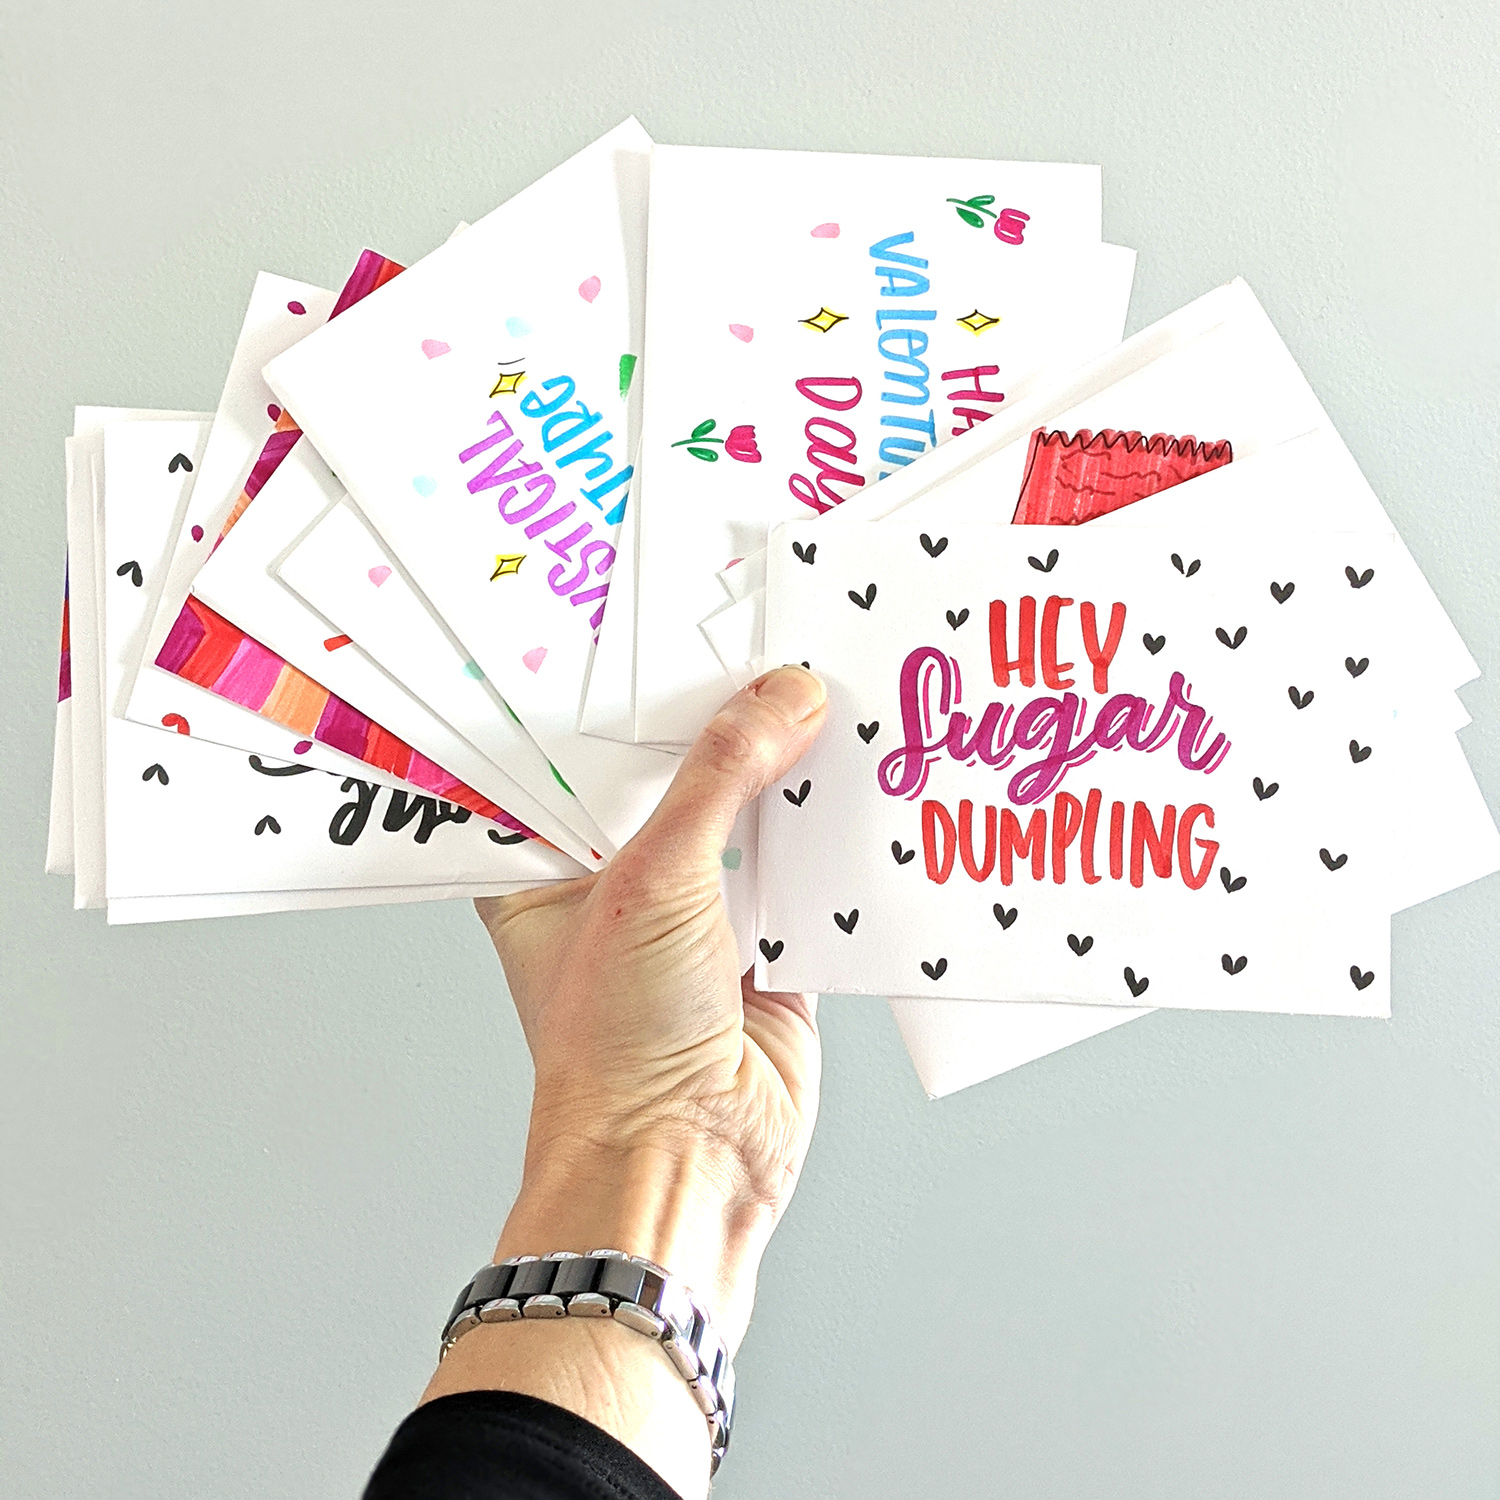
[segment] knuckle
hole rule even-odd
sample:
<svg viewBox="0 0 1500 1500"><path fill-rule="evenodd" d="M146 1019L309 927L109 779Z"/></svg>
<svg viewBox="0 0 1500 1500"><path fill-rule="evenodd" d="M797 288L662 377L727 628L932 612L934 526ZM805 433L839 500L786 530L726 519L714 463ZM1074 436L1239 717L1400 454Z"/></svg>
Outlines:
<svg viewBox="0 0 1500 1500"><path fill-rule="evenodd" d="M706 766L719 773L743 773L757 769L766 757L764 710L751 696L728 705L720 711L704 730L700 739L700 753Z"/></svg>

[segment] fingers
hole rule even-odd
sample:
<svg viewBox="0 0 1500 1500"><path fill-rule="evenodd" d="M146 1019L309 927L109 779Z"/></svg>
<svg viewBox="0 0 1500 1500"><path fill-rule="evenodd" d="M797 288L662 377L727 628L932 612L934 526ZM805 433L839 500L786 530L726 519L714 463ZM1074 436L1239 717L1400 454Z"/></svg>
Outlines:
<svg viewBox="0 0 1500 1500"><path fill-rule="evenodd" d="M661 803L631 845L638 854L670 858L673 867L696 878L718 879L719 861L738 813L769 784L783 775L804 752L822 726L827 692L818 677L803 668L791 666L768 672L727 701L690 749Z"/></svg>

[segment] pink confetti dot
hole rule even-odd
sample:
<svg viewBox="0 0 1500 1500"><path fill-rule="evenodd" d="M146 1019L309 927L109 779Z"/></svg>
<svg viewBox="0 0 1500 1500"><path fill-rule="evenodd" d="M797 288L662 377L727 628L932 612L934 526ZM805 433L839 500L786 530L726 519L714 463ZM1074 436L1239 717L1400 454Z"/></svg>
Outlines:
<svg viewBox="0 0 1500 1500"><path fill-rule="evenodd" d="M581 283L578 288L579 295L587 302L592 303L599 294L602 284L598 276L590 276Z"/></svg>
<svg viewBox="0 0 1500 1500"><path fill-rule="evenodd" d="M381 564L369 569L367 575L372 583L377 587L383 585L391 575L392 570L389 566Z"/></svg>
<svg viewBox="0 0 1500 1500"><path fill-rule="evenodd" d="M293 746L294 754L300 755L304 754L312 748L313 741L307 740L300 740Z"/></svg>
<svg viewBox="0 0 1500 1500"><path fill-rule="evenodd" d="M267 415L273 422L279 420L282 413L280 407L273 403L267 405Z"/></svg>
<svg viewBox="0 0 1500 1500"><path fill-rule="evenodd" d="M191 528L191 534L193 542L200 542L203 538L204 533L201 525L194 524Z"/></svg>
<svg viewBox="0 0 1500 1500"><path fill-rule="evenodd" d="M306 309L303 303L297 300L292 300L287 303L288 311L295 315L301 316L306 314Z"/></svg>
<svg viewBox="0 0 1500 1500"><path fill-rule="evenodd" d="M810 232L812 237L830 239L840 237L840 226L837 222L829 221L815 226Z"/></svg>
<svg viewBox="0 0 1500 1500"><path fill-rule="evenodd" d="M429 360L436 358L451 352L451 346L444 341L430 338L422 341L421 350Z"/></svg>
<svg viewBox="0 0 1500 1500"><path fill-rule="evenodd" d="M732 335L743 342L748 343L754 338L754 330L751 326L738 323L732 323L727 326Z"/></svg>
<svg viewBox="0 0 1500 1500"><path fill-rule="evenodd" d="M526 668L533 673L538 672L548 653L547 648L539 646L530 650L523 654L522 661Z"/></svg>

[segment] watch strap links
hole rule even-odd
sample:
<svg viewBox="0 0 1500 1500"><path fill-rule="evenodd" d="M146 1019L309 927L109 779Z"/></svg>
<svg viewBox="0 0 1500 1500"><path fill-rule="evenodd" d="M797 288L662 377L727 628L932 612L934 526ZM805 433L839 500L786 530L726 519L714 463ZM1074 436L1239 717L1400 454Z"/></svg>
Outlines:
<svg viewBox="0 0 1500 1500"><path fill-rule="evenodd" d="M728 1350L714 1328L706 1307L686 1285L656 1263L609 1248L585 1253L563 1251L541 1256L520 1256L481 1268L459 1295L443 1330L440 1359L461 1336L481 1323L569 1317L608 1317L659 1343L688 1386L708 1422L711 1447L711 1473L716 1472L729 1443L735 1407L735 1378Z"/></svg>

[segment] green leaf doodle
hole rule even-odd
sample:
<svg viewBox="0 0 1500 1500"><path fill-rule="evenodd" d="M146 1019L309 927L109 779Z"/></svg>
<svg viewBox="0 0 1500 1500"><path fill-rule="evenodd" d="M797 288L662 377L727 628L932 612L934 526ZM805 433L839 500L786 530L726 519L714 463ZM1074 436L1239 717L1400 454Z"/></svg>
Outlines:
<svg viewBox="0 0 1500 1500"><path fill-rule="evenodd" d="M697 440L705 438L716 426L716 419L708 419L696 426L690 435L692 439Z"/></svg>

